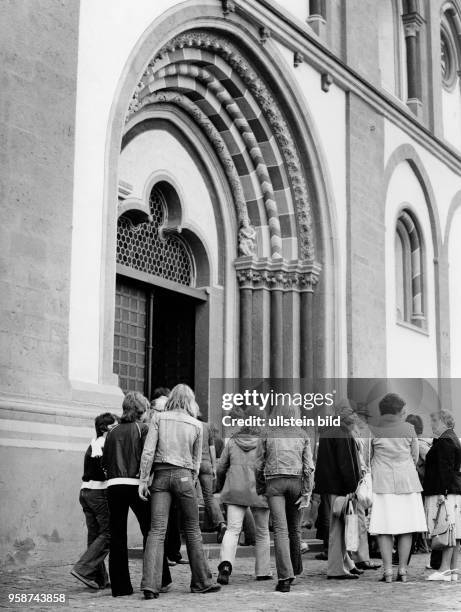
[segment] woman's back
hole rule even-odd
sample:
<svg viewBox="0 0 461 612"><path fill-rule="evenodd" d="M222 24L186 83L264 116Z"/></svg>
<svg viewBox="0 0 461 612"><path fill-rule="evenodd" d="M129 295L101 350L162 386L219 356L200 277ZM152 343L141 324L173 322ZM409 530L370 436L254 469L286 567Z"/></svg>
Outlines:
<svg viewBox="0 0 461 612"><path fill-rule="evenodd" d="M418 441L414 428L411 424L397 419L392 415L384 415L381 420L380 426L372 428L373 436L371 442L372 451L371 466L374 490L378 493L404 493L422 491L416 468L416 463L418 459Z"/></svg>

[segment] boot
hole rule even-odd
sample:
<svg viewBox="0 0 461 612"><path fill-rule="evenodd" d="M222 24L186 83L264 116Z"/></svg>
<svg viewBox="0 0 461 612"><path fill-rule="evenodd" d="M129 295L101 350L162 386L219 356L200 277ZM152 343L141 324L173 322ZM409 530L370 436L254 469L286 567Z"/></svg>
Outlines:
<svg viewBox="0 0 461 612"><path fill-rule="evenodd" d="M228 585L229 581L229 576L231 575L232 571L232 566L230 562L224 561L219 564L218 568L219 574L217 580L218 583L222 585Z"/></svg>

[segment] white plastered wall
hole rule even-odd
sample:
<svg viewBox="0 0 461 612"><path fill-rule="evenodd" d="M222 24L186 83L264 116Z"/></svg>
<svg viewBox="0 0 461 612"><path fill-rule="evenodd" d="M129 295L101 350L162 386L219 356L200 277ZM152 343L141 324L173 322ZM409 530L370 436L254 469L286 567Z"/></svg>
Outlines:
<svg viewBox="0 0 461 612"><path fill-rule="evenodd" d="M182 210L182 227L190 229L196 233L203 241L209 257L211 274L211 285L216 284L217 279L218 240L215 218L212 204L208 190L199 169L187 150L173 135L164 130L150 130L138 135L125 147L120 156L119 171L119 179L128 183L134 188L129 197L138 198L148 203L149 194L148 190L156 176L171 176L173 184L180 187L178 194L181 200Z"/></svg>
<svg viewBox="0 0 461 612"><path fill-rule="evenodd" d="M454 214L449 232L448 241L449 284L450 292L450 336L451 358L451 377L461 378L461 208L458 208Z"/></svg>
<svg viewBox="0 0 461 612"><path fill-rule="evenodd" d="M69 378L75 382L98 384L100 367L100 334L101 267L103 255L105 158L110 112L127 61L145 31L155 19L179 3L174 0L116 0L81 0L79 32L78 80L76 117L73 232L72 249L69 348Z"/></svg>
<svg viewBox="0 0 461 612"><path fill-rule="evenodd" d="M397 126L386 120L385 125L385 166L395 150L403 144L410 144L416 151L424 167L433 190L436 207L435 214L439 220L441 236L445 236L449 209L454 196L461 188L461 177L427 149L416 142ZM457 358L453 351L453 344L457 337L461 337L456 335L453 326L453 317L456 317L456 310L453 310L457 302L453 302L453 293L457 293L458 289L453 286L453 280L450 284L450 317L452 328L451 334L455 334L455 340L451 339L451 359L456 362ZM428 371L430 376L437 376L435 337L433 342L430 338L431 352L430 361L424 360L424 371ZM388 327L390 316L394 320L392 328L388 328L388 341L392 339L392 330L395 326L395 296L393 290L389 285L388 301L393 311L388 313ZM418 355L417 349L422 343L421 338L417 339L418 332L413 332L414 335L408 334L408 350L413 355ZM389 375L403 376L393 364L389 364ZM405 373L405 376L426 376L418 367L417 371L412 373ZM431 246L433 237L429 234L425 235L425 244ZM405 192L399 192L397 198L401 201L405 201ZM432 257L427 260L429 270L433 271ZM434 305L434 294L428 293L428 298ZM401 371L406 372L413 368L409 366ZM452 364L451 376L456 375ZM450 265L450 279L454 278ZM388 353L388 361L394 353ZM423 363L422 355L417 361ZM394 272L392 268L392 283ZM393 350L397 351L397 344ZM393 363L398 365L398 360ZM387 262L388 268L391 262ZM458 232L457 236L461 237Z"/></svg>
<svg viewBox="0 0 461 612"><path fill-rule="evenodd" d="M429 378L437 376L437 358L435 328L434 273L433 260L434 256L431 235L431 227L423 190L414 172L408 162L404 161L397 166L392 176L387 192L385 218L386 289L387 373L388 378L420 377ZM397 218L403 207L412 211L418 222L422 233L424 245L424 264L425 272L424 279L427 326L426 334L416 328L405 327L397 321L396 311L395 260L394 241Z"/></svg>
<svg viewBox="0 0 461 612"><path fill-rule="evenodd" d="M443 128L444 138L450 143L458 149L461 150L461 105L460 84L460 80L458 77L452 91L448 91L442 87L442 101L443 123Z"/></svg>

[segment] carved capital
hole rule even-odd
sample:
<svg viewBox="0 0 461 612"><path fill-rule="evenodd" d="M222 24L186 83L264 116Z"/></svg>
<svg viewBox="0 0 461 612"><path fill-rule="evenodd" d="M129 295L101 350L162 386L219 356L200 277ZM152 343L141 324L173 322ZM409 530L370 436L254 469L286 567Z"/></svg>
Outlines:
<svg viewBox="0 0 461 612"><path fill-rule="evenodd" d="M296 260L288 262L284 260L273 260L265 258L257 259L249 257L243 257L236 260L235 264L238 283L241 288L257 290L264 289L272 291L284 291L313 292L321 271L321 266L316 262L300 262Z"/></svg>
<svg viewBox="0 0 461 612"><path fill-rule="evenodd" d="M411 37L415 37L421 28L424 23L424 19L417 13L410 13L402 16L404 28L404 33L406 38Z"/></svg>

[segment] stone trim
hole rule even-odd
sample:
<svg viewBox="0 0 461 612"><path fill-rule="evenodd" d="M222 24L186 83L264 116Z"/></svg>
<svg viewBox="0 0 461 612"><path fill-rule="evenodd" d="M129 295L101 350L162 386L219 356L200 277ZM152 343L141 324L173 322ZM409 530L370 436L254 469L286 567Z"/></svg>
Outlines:
<svg viewBox="0 0 461 612"><path fill-rule="evenodd" d="M289 291L306 292L313 293L319 278L321 267L317 262L307 262L279 260L275 261L265 258L258 259L248 258L239 258L234 263L236 269L237 277L240 289Z"/></svg>

